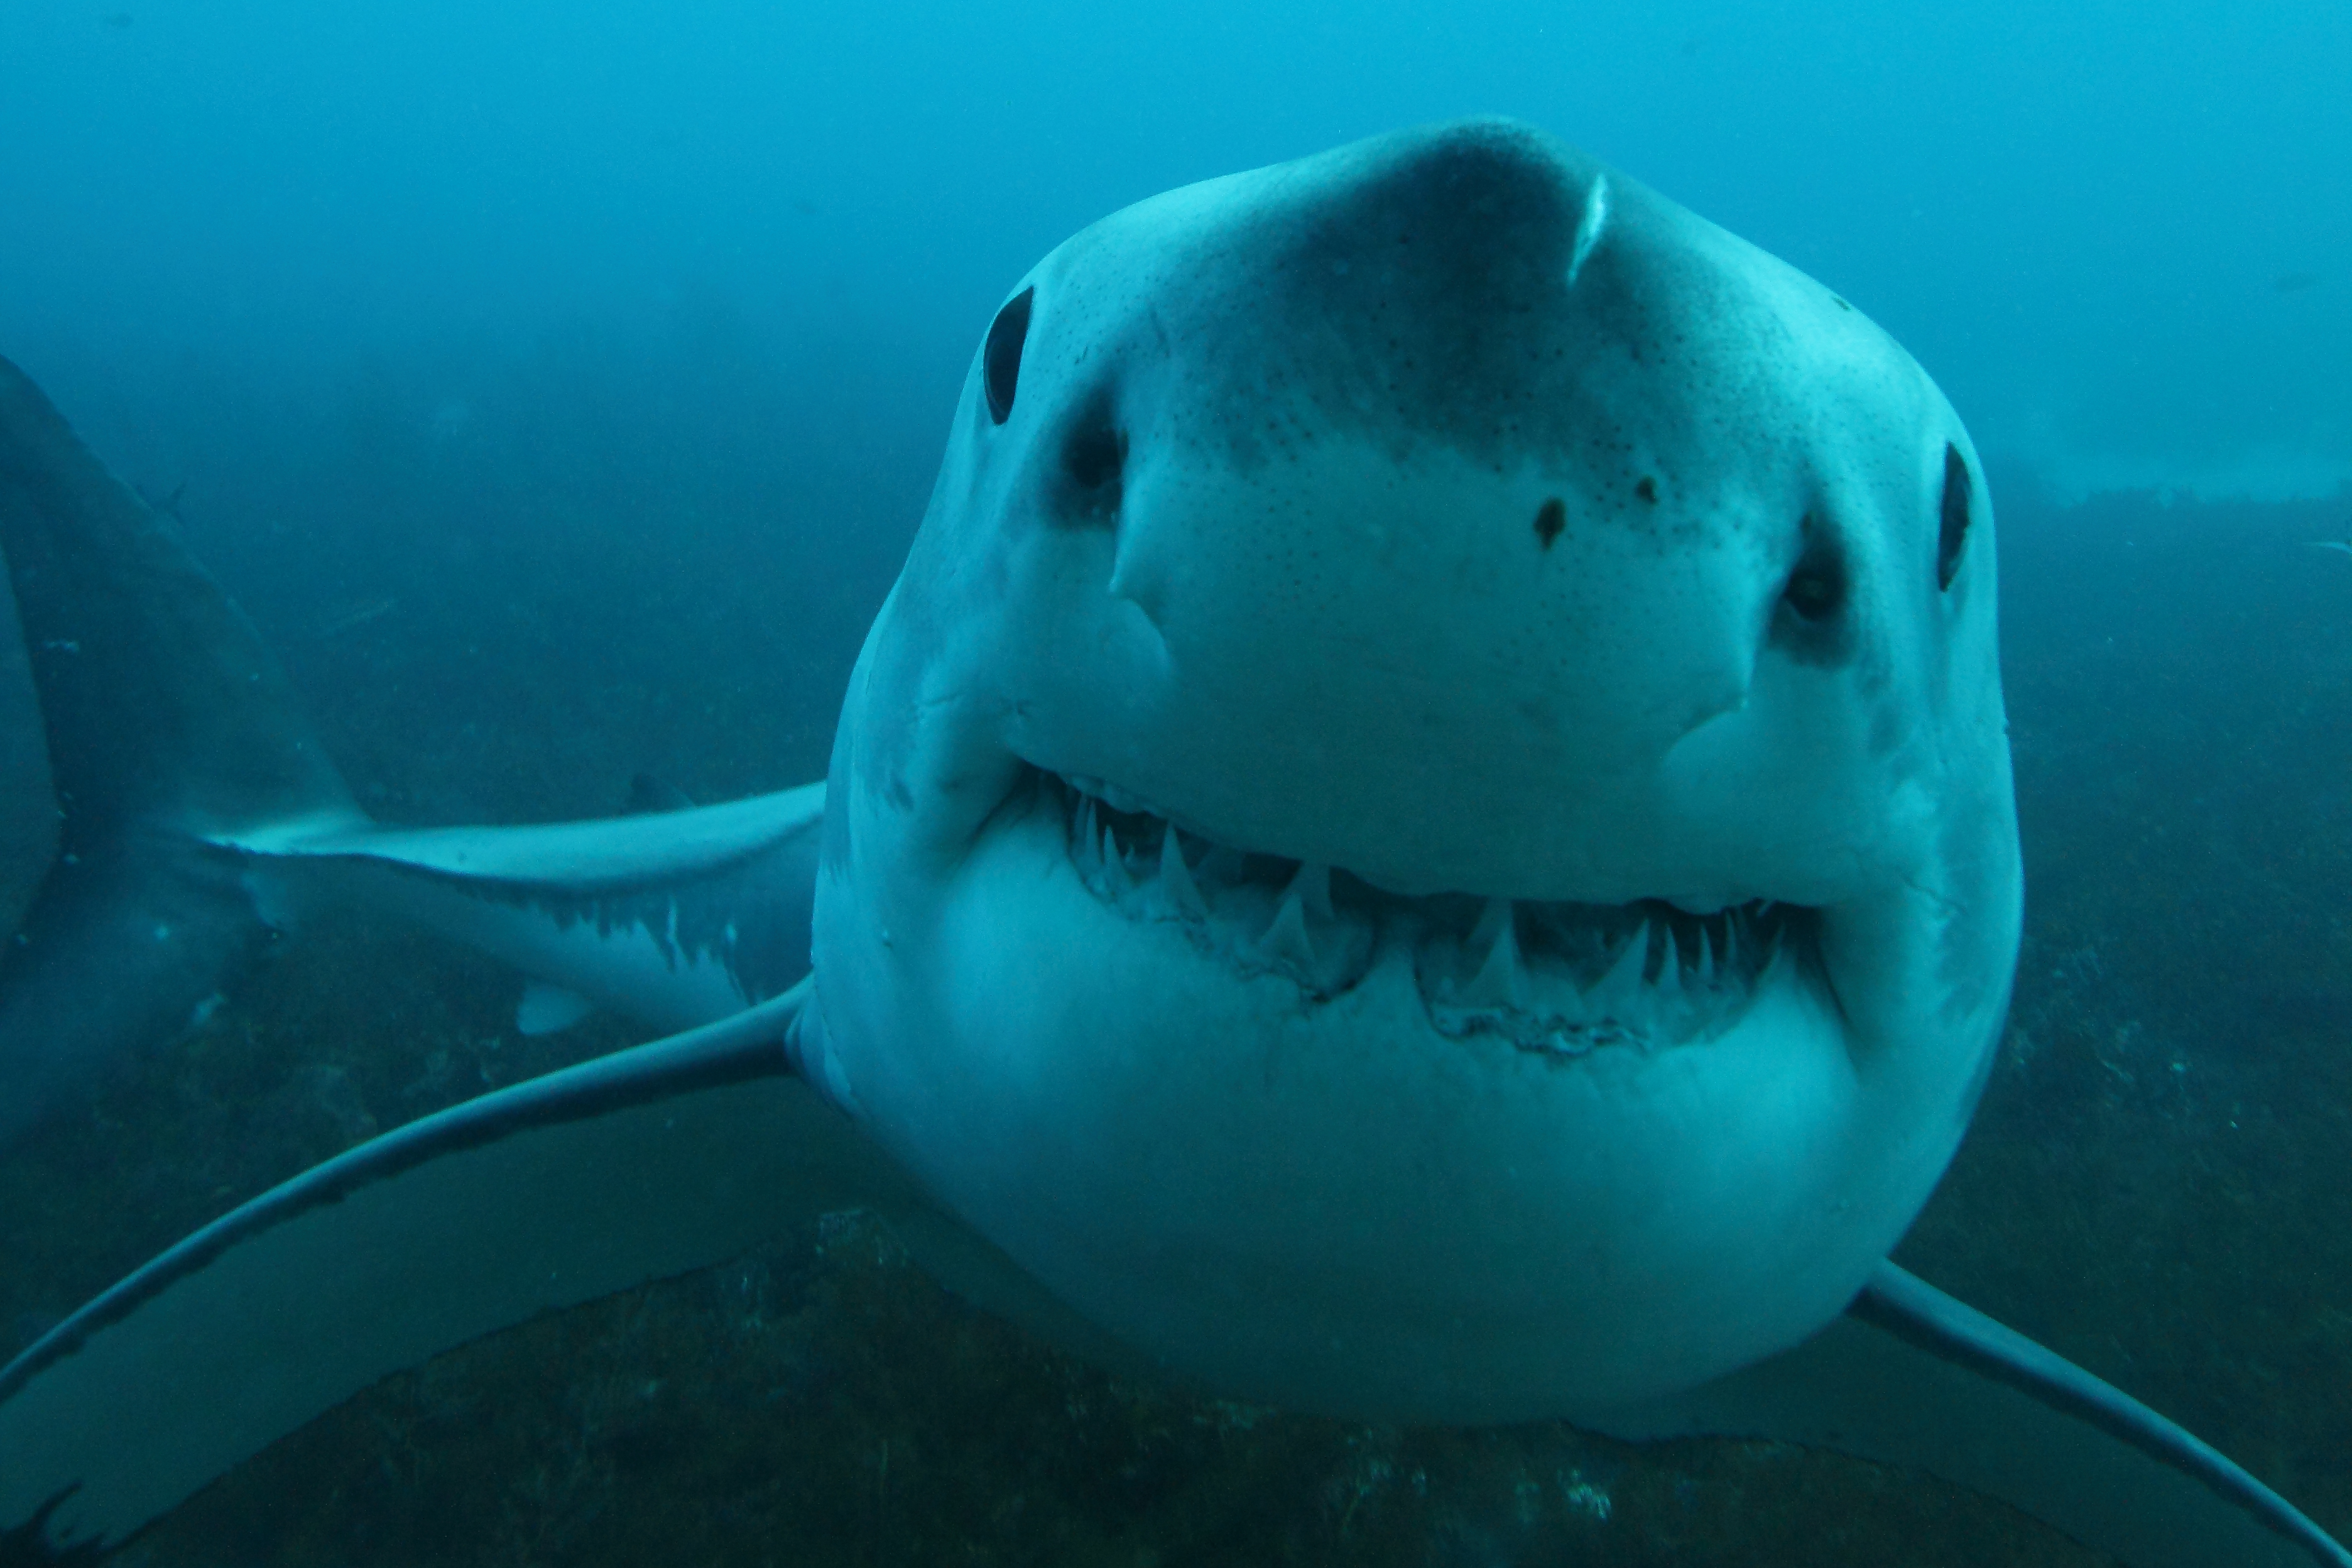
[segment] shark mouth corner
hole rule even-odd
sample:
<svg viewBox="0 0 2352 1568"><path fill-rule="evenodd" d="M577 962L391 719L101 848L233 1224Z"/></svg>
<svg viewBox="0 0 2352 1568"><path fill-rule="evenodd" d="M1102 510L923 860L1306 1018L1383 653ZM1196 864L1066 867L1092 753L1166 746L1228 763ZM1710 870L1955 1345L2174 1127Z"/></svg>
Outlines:
<svg viewBox="0 0 2352 1568"><path fill-rule="evenodd" d="M1782 984L1810 984L1828 991L1821 971L1818 910L1761 899L1702 914L1658 899L1613 905L1507 899L1463 893L1405 896L1386 891L1343 868L1237 848L1175 826L1112 785L1035 769L1037 805L1060 814L1072 868L1098 901L1131 920L1172 925L1198 948L1232 963L1244 974L1275 974L1295 983L1310 1006L1343 996L1382 963L1410 963L1430 1026L1446 1038L1490 1037L1531 1054L1571 1059L1612 1045L1652 1048L1707 1042L1736 1027L1759 996Z"/></svg>

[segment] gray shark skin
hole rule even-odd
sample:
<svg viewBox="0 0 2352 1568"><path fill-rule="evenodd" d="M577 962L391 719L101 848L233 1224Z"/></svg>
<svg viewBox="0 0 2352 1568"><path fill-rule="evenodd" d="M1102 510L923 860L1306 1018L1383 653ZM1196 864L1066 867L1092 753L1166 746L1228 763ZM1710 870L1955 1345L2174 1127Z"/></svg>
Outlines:
<svg viewBox="0 0 2352 1568"><path fill-rule="evenodd" d="M1969 437L1924 372L1852 307L1780 263L1529 127L1486 120L1404 132L1146 201L1075 237L1018 284L974 356L926 521L856 667L823 788L667 818L432 839L295 823L213 836L263 876L452 878L535 910L625 868L680 910L753 843L810 903L811 973L680 1035L458 1107L358 1147L209 1226L92 1303L0 1373L0 1550L28 1561L116 1547L209 1479L390 1370L538 1312L727 1257L795 1217L854 1203L877 1210L954 1289L1080 1352L1187 1384L1352 1416L1473 1423L1559 1415L1633 1439L1721 1433L1821 1444L1977 1486L2135 1565L2352 1563L2310 1520L2172 1423L1886 1261L1950 1158L1982 1088L2019 943L2021 883L1995 643L1993 524ZM633 931L713 931L766 874L748 872L684 921L630 914Z"/></svg>

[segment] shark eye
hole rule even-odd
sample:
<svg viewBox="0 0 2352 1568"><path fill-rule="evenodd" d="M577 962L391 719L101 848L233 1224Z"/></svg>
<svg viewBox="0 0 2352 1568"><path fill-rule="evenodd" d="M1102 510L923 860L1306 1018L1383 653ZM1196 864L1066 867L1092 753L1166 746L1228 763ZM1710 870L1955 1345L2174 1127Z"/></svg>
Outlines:
<svg viewBox="0 0 2352 1568"><path fill-rule="evenodd" d="M1826 531L1818 531L1813 517L1804 520L1808 542L1802 555L1784 586L1783 604L1801 622L1815 626L1832 618L1844 605L1848 587L1843 557Z"/></svg>
<svg viewBox="0 0 2352 1568"><path fill-rule="evenodd" d="M1948 443L1945 457L1944 479L1941 500L1937 574L1939 590L1948 590L1957 573L1971 514L1972 479L1965 460L1953 445Z"/></svg>
<svg viewBox="0 0 2352 1568"><path fill-rule="evenodd" d="M1853 616L1846 613L1854 594L1851 570L1836 529L1817 514L1809 512L1801 522L1802 549L1785 583L1769 626L1769 641L1799 662L1824 667L1841 666L1852 657L1856 635Z"/></svg>
<svg viewBox="0 0 2352 1568"><path fill-rule="evenodd" d="M1010 416L1015 396L1024 345L1031 317L1034 287L1024 289L1002 307L989 331L983 352L983 382L989 410L994 424L1003 425Z"/></svg>

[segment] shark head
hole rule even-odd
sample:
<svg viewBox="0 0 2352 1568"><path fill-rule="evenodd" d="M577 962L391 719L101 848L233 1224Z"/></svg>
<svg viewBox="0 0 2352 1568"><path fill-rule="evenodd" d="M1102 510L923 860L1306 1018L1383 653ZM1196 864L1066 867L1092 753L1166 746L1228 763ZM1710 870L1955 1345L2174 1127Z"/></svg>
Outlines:
<svg viewBox="0 0 2352 1568"><path fill-rule="evenodd" d="M1093 1323L1163 1366L1232 1392L1354 1415L1489 1421L1587 1412L1690 1386L1800 1341L1840 1311L1925 1203L1971 1115L2004 1012L2021 915L2020 867L1996 651L1993 533L1975 452L1948 403L1891 338L1820 284L1598 163L1521 124L1486 120L1409 132L1170 193L1110 216L1047 256L993 319L969 374L927 519L853 676L831 773L815 922L821 1082L949 1206Z"/></svg>

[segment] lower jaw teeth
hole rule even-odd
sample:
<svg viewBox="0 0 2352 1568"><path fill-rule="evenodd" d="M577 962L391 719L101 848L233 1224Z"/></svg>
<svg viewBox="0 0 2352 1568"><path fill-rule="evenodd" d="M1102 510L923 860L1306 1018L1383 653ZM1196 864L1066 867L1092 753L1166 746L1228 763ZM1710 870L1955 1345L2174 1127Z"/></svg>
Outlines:
<svg viewBox="0 0 2352 1568"><path fill-rule="evenodd" d="M1615 1044L1666 1045L1715 1037L1736 1023L1780 955L1787 914L1754 904L1700 918L1651 904L1620 908L1445 897L1417 899L1384 894L1331 868L1217 847L1140 812L1118 812L1095 795L1066 786L1071 860L1094 893L1131 917L1176 922L1194 943L1251 973L1281 973L1318 1002L1341 994L1360 982L1385 952L1409 951L1432 1026L1451 1038L1496 1037L1530 1053L1573 1058Z"/></svg>

